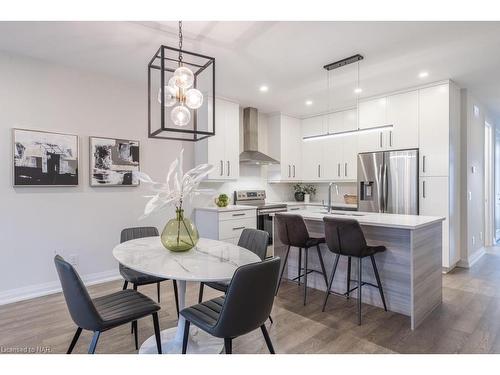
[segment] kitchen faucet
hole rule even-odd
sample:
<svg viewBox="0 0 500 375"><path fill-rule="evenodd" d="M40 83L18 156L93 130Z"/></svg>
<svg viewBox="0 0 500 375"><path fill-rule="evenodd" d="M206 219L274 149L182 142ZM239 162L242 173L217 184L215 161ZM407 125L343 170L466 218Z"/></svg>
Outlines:
<svg viewBox="0 0 500 375"><path fill-rule="evenodd" d="M338 195L339 193L338 184L334 182L330 182L328 188L328 213L331 213L332 211L332 204L331 200L332 186L335 185L336 194Z"/></svg>

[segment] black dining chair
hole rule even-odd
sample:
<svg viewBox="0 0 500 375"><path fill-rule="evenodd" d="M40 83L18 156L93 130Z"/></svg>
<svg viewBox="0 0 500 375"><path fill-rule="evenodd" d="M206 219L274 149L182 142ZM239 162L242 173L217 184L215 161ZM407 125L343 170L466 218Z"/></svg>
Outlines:
<svg viewBox="0 0 500 375"><path fill-rule="evenodd" d="M225 353L232 354L232 339L248 333L260 327L270 353L275 354L272 343L264 323L267 319L272 309L279 276L280 262L279 256L267 260L242 266L237 269L228 287L227 294L184 309L180 313L185 319L182 353L186 354L189 334L189 328L191 323L213 336L224 339Z"/></svg>
<svg viewBox="0 0 500 375"><path fill-rule="evenodd" d="M245 228L241 234L238 242L238 246L242 247L249 250L255 254L262 260L266 258L269 235L267 232L260 230L249 228ZM200 285L199 292L198 303L202 303L203 297L204 287L205 285L214 289L225 293L227 290L229 284L229 280L225 282L201 282Z"/></svg>
<svg viewBox="0 0 500 375"><path fill-rule="evenodd" d="M157 294L158 302L160 302L160 283L169 279L157 277L140 272L127 267L120 263L119 266L120 275L124 278L123 290L127 289L129 283L133 284L133 289L137 290L137 286L141 286L153 284L157 283ZM122 243L131 240L140 238L160 236L156 227L133 227L123 229L121 232L120 242ZM172 280L173 282L174 293L176 306L177 316L179 315L178 293L176 280Z"/></svg>
<svg viewBox="0 0 500 375"><path fill-rule="evenodd" d="M85 286L74 268L60 256L56 255L54 260L68 309L72 319L78 327L68 349L67 354L72 352L83 329L95 332L88 350L88 354L94 354L101 333L113 328L136 321L141 318L152 315L157 346L158 354L162 353L158 315L160 306L148 297L134 290L124 290L100 297L91 299ZM138 349L137 329L135 330L135 345Z"/></svg>
<svg viewBox="0 0 500 375"><path fill-rule="evenodd" d="M326 243L330 251L336 255L331 275L324 300L322 311L324 311L330 294L334 292L331 291L340 256L344 256L348 257L347 273L347 291L342 295L349 297L350 293L357 289L358 319L358 324L361 325L362 287L367 285L378 288L385 312L387 308L382 285L376 264L375 258L375 254L383 252L386 250L385 246L368 246L364 234L358 221L351 219L341 219L329 217L323 217ZM370 257L377 285L362 280L362 258ZM357 272L358 280L354 280L357 284L355 288L350 289L351 277L351 258L357 258L358 263Z"/></svg>

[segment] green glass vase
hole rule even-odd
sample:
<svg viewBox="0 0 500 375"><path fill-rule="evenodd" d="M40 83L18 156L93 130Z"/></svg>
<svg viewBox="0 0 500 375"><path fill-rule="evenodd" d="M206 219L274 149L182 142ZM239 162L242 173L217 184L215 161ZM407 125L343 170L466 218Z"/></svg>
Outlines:
<svg viewBox="0 0 500 375"><path fill-rule="evenodd" d="M178 252L188 251L196 245L199 239L199 234L197 229L193 222L187 218L184 217L184 209L177 209L175 218L168 221L163 230L161 236L161 241L165 248L171 251Z"/></svg>

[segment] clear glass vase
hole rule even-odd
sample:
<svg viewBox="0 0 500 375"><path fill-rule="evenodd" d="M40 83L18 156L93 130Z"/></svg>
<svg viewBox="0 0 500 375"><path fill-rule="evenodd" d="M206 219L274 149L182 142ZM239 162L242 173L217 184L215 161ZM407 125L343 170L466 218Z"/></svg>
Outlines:
<svg viewBox="0 0 500 375"><path fill-rule="evenodd" d="M177 209L175 218L168 221L163 230L161 236L161 241L165 248L171 251L178 252L188 251L196 245L199 239L199 234L197 229L193 222L189 219L184 217L184 209Z"/></svg>

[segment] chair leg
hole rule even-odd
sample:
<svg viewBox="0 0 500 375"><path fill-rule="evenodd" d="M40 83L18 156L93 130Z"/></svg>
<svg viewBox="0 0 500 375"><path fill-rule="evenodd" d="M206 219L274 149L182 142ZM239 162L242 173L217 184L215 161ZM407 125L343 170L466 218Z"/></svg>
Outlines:
<svg viewBox="0 0 500 375"><path fill-rule="evenodd" d="M375 260L374 255L370 256L374 272L378 286L379 291L385 311L387 311L387 308L385 300L382 286L378 271Z"/></svg>
<svg viewBox="0 0 500 375"><path fill-rule="evenodd" d="M199 293L198 299L198 303L202 303L203 298L204 284L203 282L200 282Z"/></svg>
<svg viewBox="0 0 500 375"><path fill-rule="evenodd" d="M300 281L301 277L300 278L301 273L302 261L302 248L299 248L298 261L298 277L297 281L299 288L301 283Z"/></svg>
<svg viewBox="0 0 500 375"><path fill-rule="evenodd" d="M138 320L132 322L132 323L134 330L134 337L135 345L135 349L138 350L138 332L137 325L137 321Z"/></svg>
<svg viewBox="0 0 500 375"><path fill-rule="evenodd" d="M321 251L319 245L316 246L320 263L322 271L324 278L325 284L328 288L328 284L327 275L323 259Z"/></svg>
<svg viewBox="0 0 500 375"><path fill-rule="evenodd" d="M348 257L347 274L346 280L347 282L347 290L346 294L348 300L349 299L350 293L350 289L351 271L351 257Z"/></svg>
<svg viewBox="0 0 500 375"><path fill-rule="evenodd" d="M190 322L191 321L185 320L184 332L183 339L182 350L182 354L186 354L187 353L187 349L189 334Z"/></svg>
<svg viewBox="0 0 500 375"><path fill-rule="evenodd" d="M307 288L308 270L308 248L305 248L304 251L305 251L304 258L305 256L304 263L304 298L303 303L304 307L306 305L307 293Z"/></svg>
<svg viewBox="0 0 500 375"><path fill-rule="evenodd" d="M176 280L172 280L173 282L174 293L175 299L176 308L177 314L178 319L179 317L179 304L178 291L177 284Z"/></svg>
<svg viewBox="0 0 500 375"><path fill-rule="evenodd" d="M71 354L77 342L82 331L82 328L78 327L71 342L66 354Z"/></svg>
<svg viewBox="0 0 500 375"><path fill-rule="evenodd" d="M275 354L274 348L273 347L272 342L270 338L267 330L265 326L266 325L263 325L260 327L266 342L268 349L271 354Z"/></svg>
<svg viewBox="0 0 500 375"><path fill-rule="evenodd" d="M322 309L323 313L325 310L328 298L329 297L333 282L335 274L338 264L340 256L340 254L337 254L336 256L332 270L332 271L328 285L325 298Z"/></svg>
<svg viewBox="0 0 500 375"><path fill-rule="evenodd" d="M358 258L358 302L357 300L358 308L358 325L361 325L361 314L362 302L361 304L362 296L362 257Z"/></svg>
<svg viewBox="0 0 500 375"><path fill-rule="evenodd" d="M125 279L122 290L126 290L128 286L128 281L126 280Z"/></svg>
<svg viewBox="0 0 500 375"><path fill-rule="evenodd" d="M277 295L280 287L284 271L286 267L288 257L290 249L290 246L288 246L287 250L283 264L282 269L281 271L279 280L275 295Z"/></svg>
<svg viewBox="0 0 500 375"><path fill-rule="evenodd" d="M89 346L88 353L89 354L94 354L101 331L95 331L91 342Z"/></svg>
<svg viewBox="0 0 500 375"><path fill-rule="evenodd" d="M133 290L136 291L137 291L137 284L133 284Z"/></svg>
<svg viewBox="0 0 500 375"><path fill-rule="evenodd" d="M155 336L156 340L158 354L162 354L161 336L160 331L159 324L158 313L156 312L152 314L154 329Z"/></svg>
<svg viewBox="0 0 500 375"><path fill-rule="evenodd" d="M160 282L157 282L157 298L159 304L160 302Z"/></svg>
<svg viewBox="0 0 500 375"><path fill-rule="evenodd" d="M132 321L131 326L131 334L135 333L134 332L134 325ZM133 284L133 290L136 291L137 291L137 285L135 284Z"/></svg>
<svg viewBox="0 0 500 375"><path fill-rule="evenodd" d="M270 323L273 324L274 322L271 315L270 314L269 319Z"/></svg>
<svg viewBox="0 0 500 375"><path fill-rule="evenodd" d="M232 354L232 339L230 338L225 338L224 341L225 353L228 354Z"/></svg>

